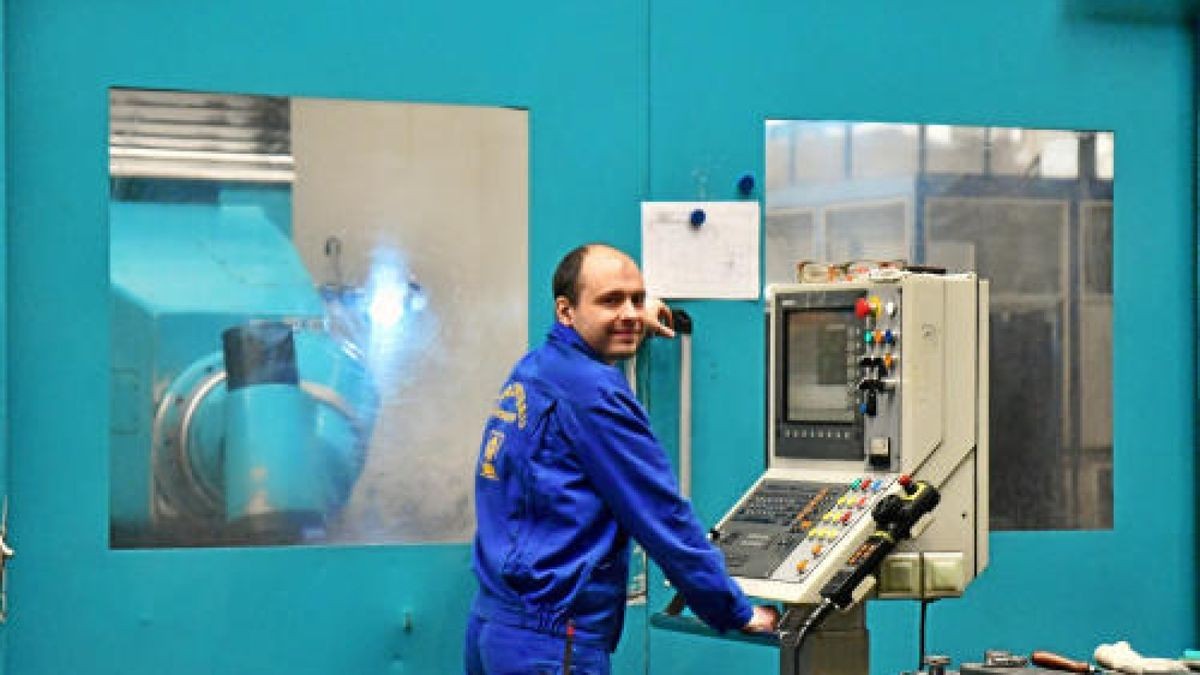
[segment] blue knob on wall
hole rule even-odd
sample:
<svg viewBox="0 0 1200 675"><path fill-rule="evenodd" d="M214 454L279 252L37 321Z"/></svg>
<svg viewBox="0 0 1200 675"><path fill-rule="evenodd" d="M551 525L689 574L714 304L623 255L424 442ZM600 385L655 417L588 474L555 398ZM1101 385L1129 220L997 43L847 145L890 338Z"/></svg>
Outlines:
<svg viewBox="0 0 1200 675"><path fill-rule="evenodd" d="M737 185L738 192L744 197L750 196L754 189L756 182L754 176L749 173L745 174L738 180Z"/></svg>
<svg viewBox="0 0 1200 675"><path fill-rule="evenodd" d="M689 216L689 221L692 226L697 228L703 225L706 220L706 214L703 209L694 209Z"/></svg>

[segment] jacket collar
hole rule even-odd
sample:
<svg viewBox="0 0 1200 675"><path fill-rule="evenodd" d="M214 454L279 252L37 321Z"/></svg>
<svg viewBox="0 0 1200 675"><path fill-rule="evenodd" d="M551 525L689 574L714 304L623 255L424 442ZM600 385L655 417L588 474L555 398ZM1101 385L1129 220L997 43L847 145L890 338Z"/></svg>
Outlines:
<svg viewBox="0 0 1200 675"><path fill-rule="evenodd" d="M584 340L573 327L565 325L555 321L547 335L547 341L562 344L578 351L592 359L608 365L594 349L589 345Z"/></svg>

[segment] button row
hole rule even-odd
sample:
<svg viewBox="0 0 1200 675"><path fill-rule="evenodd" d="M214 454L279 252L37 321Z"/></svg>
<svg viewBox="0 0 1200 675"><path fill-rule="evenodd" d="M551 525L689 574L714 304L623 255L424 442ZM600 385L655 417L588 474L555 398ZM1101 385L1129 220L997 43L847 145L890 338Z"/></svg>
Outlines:
<svg viewBox="0 0 1200 675"><path fill-rule="evenodd" d="M895 316L898 308L894 301L882 302L876 295L869 298L858 298L855 303L854 312L857 318L864 319L871 317L879 318L882 314L892 318Z"/></svg>
<svg viewBox="0 0 1200 675"><path fill-rule="evenodd" d="M837 500L837 505L841 507L847 507L859 509L864 508L870 498L865 496L845 495Z"/></svg>
<svg viewBox="0 0 1200 675"><path fill-rule="evenodd" d="M891 329L868 329L863 332L863 342L868 345L874 344L878 345L880 344L895 345L898 339L898 332Z"/></svg>
<svg viewBox="0 0 1200 675"><path fill-rule="evenodd" d="M879 492L883 486L883 479L873 479L869 477L863 477L853 480L849 486L849 491L857 491L875 493Z"/></svg>
<svg viewBox="0 0 1200 675"><path fill-rule="evenodd" d="M817 429L784 429L783 434L784 438L790 438L842 440L852 440L855 436L855 432L851 430Z"/></svg>
<svg viewBox="0 0 1200 675"><path fill-rule="evenodd" d="M823 527L815 529L808 534L808 539L815 542L825 542L832 541L840 535L841 531L838 529L831 527Z"/></svg>

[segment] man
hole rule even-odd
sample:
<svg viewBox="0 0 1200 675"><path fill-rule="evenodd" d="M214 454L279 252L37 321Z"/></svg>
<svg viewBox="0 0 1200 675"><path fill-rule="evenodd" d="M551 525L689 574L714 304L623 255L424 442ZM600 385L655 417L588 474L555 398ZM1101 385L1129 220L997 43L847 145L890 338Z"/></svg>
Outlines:
<svg viewBox="0 0 1200 675"><path fill-rule="evenodd" d="M569 252L560 263L553 277L556 322L543 345L527 354L512 371L485 426L475 478L477 527L473 565L480 586L468 627L465 668L470 675L512 675L534 673L607 674L624 618L630 534L644 546L699 617L717 630L774 631L776 612L751 605L726 572L722 554L711 545L688 503L680 495L668 461L650 429L648 419L615 363L634 354L648 329L670 334L659 322L657 305L649 312L642 277L632 258L603 244L589 244Z"/></svg>

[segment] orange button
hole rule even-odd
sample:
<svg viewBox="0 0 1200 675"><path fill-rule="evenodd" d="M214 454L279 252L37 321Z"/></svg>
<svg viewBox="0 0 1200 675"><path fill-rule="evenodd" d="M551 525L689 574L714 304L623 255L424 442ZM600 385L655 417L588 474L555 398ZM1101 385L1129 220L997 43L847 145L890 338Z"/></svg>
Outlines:
<svg viewBox="0 0 1200 675"><path fill-rule="evenodd" d="M811 550L814 557L819 556L823 550L823 546L820 544L813 545Z"/></svg>
<svg viewBox="0 0 1200 675"><path fill-rule="evenodd" d="M796 565L796 571L799 573L804 573L806 569L809 562L808 560L800 560Z"/></svg>

